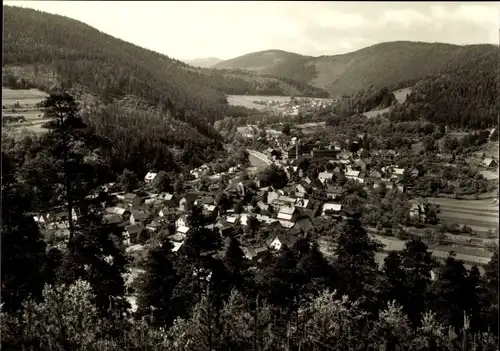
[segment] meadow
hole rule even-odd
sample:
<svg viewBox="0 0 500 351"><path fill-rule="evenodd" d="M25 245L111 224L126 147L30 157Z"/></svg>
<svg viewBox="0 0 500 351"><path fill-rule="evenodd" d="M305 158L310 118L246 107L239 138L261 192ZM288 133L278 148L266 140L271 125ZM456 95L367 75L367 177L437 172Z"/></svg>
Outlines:
<svg viewBox="0 0 500 351"><path fill-rule="evenodd" d="M41 126L49 120L44 118L44 113L42 108L36 106L41 102L49 95L37 89L21 89L17 90L6 88L2 88L2 114L3 118L8 116L15 117L24 117L24 121L9 123L8 125L17 131L26 130L37 133L41 133L47 130Z"/></svg>

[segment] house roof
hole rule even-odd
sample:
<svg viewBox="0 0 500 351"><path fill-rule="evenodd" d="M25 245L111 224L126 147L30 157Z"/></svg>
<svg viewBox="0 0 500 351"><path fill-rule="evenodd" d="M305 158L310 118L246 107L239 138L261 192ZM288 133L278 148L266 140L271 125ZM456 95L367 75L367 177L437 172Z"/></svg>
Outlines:
<svg viewBox="0 0 500 351"><path fill-rule="evenodd" d="M324 179L332 179L333 177L333 173L327 172L320 172L318 175L318 180L319 178Z"/></svg>
<svg viewBox="0 0 500 351"><path fill-rule="evenodd" d="M104 216L104 219L109 223L115 224L123 222L122 221L122 217L120 215L116 214L109 214Z"/></svg>
<svg viewBox="0 0 500 351"><path fill-rule="evenodd" d="M142 232L145 228L144 224L140 222L139 223L133 224L126 227L126 231L130 234L136 234Z"/></svg>
<svg viewBox="0 0 500 351"><path fill-rule="evenodd" d="M215 210L216 206L214 205L209 205L205 204L204 203L203 208L206 210L210 212L213 212Z"/></svg>
<svg viewBox="0 0 500 351"><path fill-rule="evenodd" d="M329 203L325 203L323 206L323 212L328 211L335 211L337 212L341 210L342 205L340 204Z"/></svg>
<svg viewBox="0 0 500 351"><path fill-rule="evenodd" d="M236 222L238 218L239 217L233 216L227 216L226 220L227 222L232 224L236 223Z"/></svg>
<svg viewBox="0 0 500 351"><path fill-rule="evenodd" d="M297 240L297 237L294 235L288 235L280 234L271 241L271 243L277 240L283 245L285 245L289 247L293 246Z"/></svg>
<svg viewBox="0 0 500 351"><path fill-rule="evenodd" d="M483 161L483 163L487 165L491 164L494 160L490 158L485 158Z"/></svg>
<svg viewBox="0 0 500 351"><path fill-rule="evenodd" d="M344 174L348 177L358 177L360 173L359 171L351 170L345 173L347 174Z"/></svg>
<svg viewBox="0 0 500 351"><path fill-rule="evenodd" d="M190 229L189 227L181 226L177 228L177 232L184 234L186 234Z"/></svg>
<svg viewBox="0 0 500 351"><path fill-rule="evenodd" d="M280 207L279 213L288 214L288 215L292 215L294 214L296 210L295 207L291 206L284 206Z"/></svg>
<svg viewBox="0 0 500 351"><path fill-rule="evenodd" d="M298 199L296 203L295 202L295 206L301 207L305 207L304 208L308 206L310 200L308 199Z"/></svg>
<svg viewBox="0 0 500 351"><path fill-rule="evenodd" d="M109 207L111 208L106 208L106 212L110 213L111 214L123 215L127 210L120 207Z"/></svg>
<svg viewBox="0 0 500 351"><path fill-rule="evenodd" d="M342 191L342 187L338 186L336 186L328 185L326 191L327 193L334 194L340 194Z"/></svg>
<svg viewBox="0 0 500 351"><path fill-rule="evenodd" d="M280 219L279 222L283 228L290 229L294 227L295 223L289 220L285 219Z"/></svg>
<svg viewBox="0 0 500 351"><path fill-rule="evenodd" d="M152 172L148 172L145 177L145 179L151 180L155 178L157 174L158 173Z"/></svg>
<svg viewBox="0 0 500 351"><path fill-rule="evenodd" d="M148 216L149 215L145 212L141 211L132 211L132 214L131 214L134 218L136 220L142 220L147 218Z"/></svg>

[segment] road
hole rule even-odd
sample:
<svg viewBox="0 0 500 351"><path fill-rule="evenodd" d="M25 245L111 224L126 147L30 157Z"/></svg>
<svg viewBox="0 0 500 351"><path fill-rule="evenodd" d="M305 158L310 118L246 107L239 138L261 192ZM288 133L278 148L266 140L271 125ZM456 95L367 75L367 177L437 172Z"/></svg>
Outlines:
<svg viewBox="0 0 500 351"><path fill-rule="evenodd" d="M258 169L263 169L272 164L274 162L273 161L269 159L266 155L260 152L253 150L247 149L247 150L249 154L249 160L252 166L256 167Z"/></svg>

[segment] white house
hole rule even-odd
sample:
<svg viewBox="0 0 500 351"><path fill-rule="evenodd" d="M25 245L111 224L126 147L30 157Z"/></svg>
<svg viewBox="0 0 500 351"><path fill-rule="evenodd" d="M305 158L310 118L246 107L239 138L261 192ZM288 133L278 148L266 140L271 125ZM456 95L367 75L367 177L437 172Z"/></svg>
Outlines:
<svg viewBox="0 0 500 351"><path fill-rule="evenodd" d="M292 222L295 222L297 215L297 211L295 207L291 206L282 206L279 211L277 218L279 220L284 220Z"/></svg>
<svg viewBox="0 0 500 351"><path fill-rule="evenodd" d="M332 180L333 178L333 173L327 172L320 172L318 175L318 180L319 178L320 182L324 184L327 180Z"/></svg>
<svg viewBox="0 0 500 351"><path fill-rule="evenodd" d="M297 240L297 238L293 235L278 235L270 242L269 247L279 251L279 250L285 246L290 247L294 245Z"/></svg>
<svg viewBox="0 0 500 351"><path fill-rule="evenodd" d="M183 226L177 228L177 233L181 234L186 235L190 229L190 228Z"/></svg>
<svg viewBox="0 0 500 351"><path fill-rule="evenodd" d="M328 215L329 213L338 214L340 213L342 206L341 204L329 203L325 203L323 206L322 212L322 216Z"/></svg>
<svg viewBox="0 0 500 351"><path fill-rule="evenodd" d="M152 183L156 177L157 175L157 173L152 172L148 172L145 177L144 180L147 183Z"/></svg>
<svg viewBox="0 0 500 351"><path fill-rule="evenodd" d="M176 228L185 227L187 227L187 220L186 222L185 216L180 216L175 222L175 224Z"/></svg>

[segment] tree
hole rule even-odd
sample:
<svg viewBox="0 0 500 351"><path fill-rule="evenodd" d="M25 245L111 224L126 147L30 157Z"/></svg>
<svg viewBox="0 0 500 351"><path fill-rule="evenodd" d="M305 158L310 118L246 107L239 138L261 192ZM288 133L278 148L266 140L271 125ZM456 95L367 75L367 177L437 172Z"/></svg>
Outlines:
<svg viewBox="0 0 500 351"><path fill-rule="evenodd" d="M43 270L46 258L46 245L40 233L39 227L32 217L25 215L29 201L22 186L9 177L9 173L14 171L7 169L8 157L3 154L2 161L3 168L2 179L2 229L1 238L2 244L1 267L1 290L3 310L9 312L15 311L19 309L23 300L30 295L34 298L39 297L44 284L44 278Z"/></svg>
<svg viewBox="0 0 500 351"><path fill-rule="evenodd" d="M153 182L153 186L156 192L160 193L170 191L172 187L171 182L166 172L165 171L161 171L159 172L158 172Z"/></svg>
<svg viewBox="0 0 500 351"><path fill-rule="evenodd" d="M404 277L404 282L406 295L402 298L405 300L401 304L409 319L413 326L418 326L424 313L427 299L427 290L431 281L431 271L434 266L434 262L432 258L431 253L427 250L427 246L420 240L410 240L405 244L405 248L400 253L402 259L401 263L406 273Z"/></svg>
<svg viewBox="0 0 500 351"><path fill-rule="evenodd" d="M38 302L30 298L23 303L23 313L19 319L17 327L22 329L21 337L13 340L11 339L13 335L9 333L2 333L3 338L2 343L38 349L65 350L81 350L90 349L96 346L101 325L97 309L92 303L93 297L90 284L82 280L78 280L69 286L46 286L43 291L43 300Z"/></svg>
<svg viewBox="0 0 500 351"><path fill-rule="evenodd" d="M128 308L128 303L124 298L125 289L123 275L127 261L121 237L122 230L118 226L102 222L102 218L98 214L88 213L79 220L74 236L69 241L57 274L58 280L62 283L71 284L80 278L86 280L91 284L95 297L95 304L102 315L107 316L111 304L114 311L124 312Z"/></svg>
<svg viewBox="0 0 500 351"><path fill-rule="evenodd" d="M291 129L289 124L287 123L286 122L283 126L282 132L284 133L282 134L289 135L290 131L290 129Z"/></svg>
<svg viewBox="0 0 500 351"><path fill-rule="evenodd" d="M335 264L339 279L338 286L339 290L342 294L346 294L353 299L364 298L363 305L376 298L374 289L378 273L378 266L375 260L375 253L379 246L376 242L371 239L361 225L358 219L350 218L337 229L339 233L335 250L336 257Z"/></svg>
<svg viewBox="0 0 500 351"><path fill-rule="evenodd" d="M120 188L124 191L128 192L128 193L132 192L137 189L137 188L139 184L138 179L135 173L127 169L125 169L122 174L118 177L117 182Z"/></svg>
<svg viewBox="0 0 500 351"><path fill-rule="evenodd" d="M438 276L432 285L432 289L434 308L437 315L444 324L452 326L457 329L463 327L463 314L469 311L470 295L470 289L468 292L468 276L467 271L463 264L463 261L455 259L456 255L452 250L448 256L444 264L438 272Z"/></svg>
<svg viewBox="0 0 500 351"><path fill-rule="evenodd" d="M46 98L44 103L45 111L45 117L53 119L49 124L50 132L47 137L51 144L49 152L54 157L56 169L62 170L63 178L61 181L64 187L64 200L67 209L70 235L71 238L74 232L73 217L73 213L74 205L81 201L88 193L92 186L91 184L85 184L91 177L92 172L89 175L89 169L85 167L84 157L86 156L86 148L92 145L86 145L85 134L84 134L86 126L83 122L79 114L79 108L77 103L72 96L65 92L53 94Z"/></svg>
<svg viewBox="0 0 500 351"><path fill-rule="evenodd" d="M270 185L279 189L283 188L286 185L287 181L287 176L284 170L280 169L276 165L272 164L264 170L262 174L260 176L260 180Z"/></svg>
<svg viewBox="0 0 500 351"><path fill-rule="evenodd" d="M176 273L172 263L172 250L173 246L167 238L160 245L150 249L145 266L145 272L141 277L141 282L139 283L138 304L137 316L151 316L151 324L159 326L169 326L173 321L171 297L177 280Z"/></svg>

